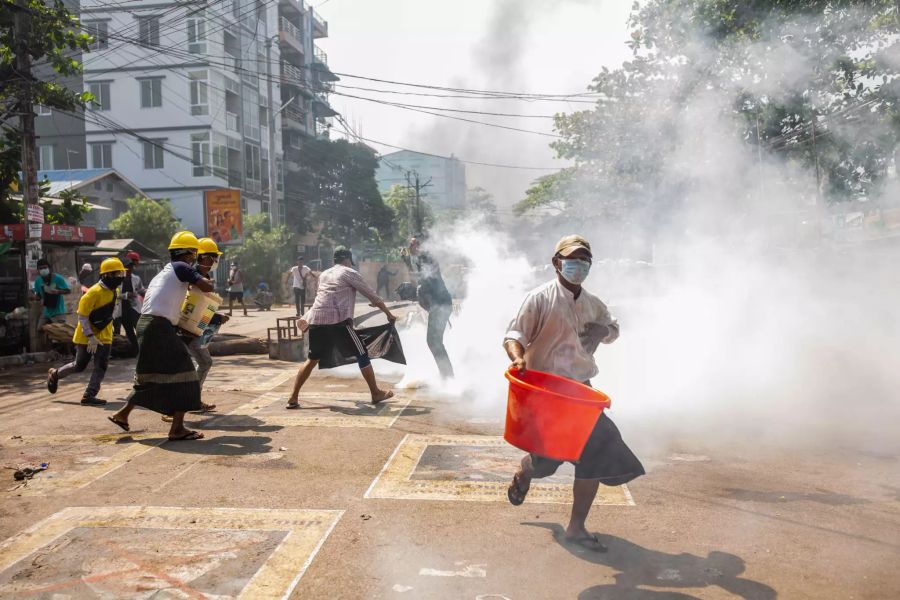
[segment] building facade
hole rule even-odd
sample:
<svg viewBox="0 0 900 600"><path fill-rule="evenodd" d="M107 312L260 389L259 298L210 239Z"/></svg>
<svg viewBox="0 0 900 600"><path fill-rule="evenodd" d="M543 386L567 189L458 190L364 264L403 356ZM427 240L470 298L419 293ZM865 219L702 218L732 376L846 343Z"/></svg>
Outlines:
<svg viewBox="0 0 900 600"><path fill-rule="evenodd" d="M380 192L385 193L395 185L407 186L417 172L421 185L429 182L422 192L422 197L435 212L461 210L466 207L466 184L465 165L453 156L446 157L404 150L382 156L376 174Z"/></svg>
<svg viewBox="0 0 900 600"><path fill-rule="evenodd" d="M327 24L300 0L226 0L222 2L138 0L125 4L94 0L81 0L80 15L83 28L95 37L91 50L83 56L83 89L96 96L84 114L83 161L70 165L92 169L115 169L151 197L169 199L184 228L206 234L204 191L222 188L241 189L241 211L246 215L270 213L275 221L284 222L283 145L294 133L314 136L329 114L327 90L313 87L321 70L315 60L326 60L312 40L327 36ZM58 115L38 116L39 145L61 144L51 133ZM275 160L275 206L270 203L270 160ZM67 168L54 145L53 168ZM273 107L274 135L269 143L269 107Z"/></svg>

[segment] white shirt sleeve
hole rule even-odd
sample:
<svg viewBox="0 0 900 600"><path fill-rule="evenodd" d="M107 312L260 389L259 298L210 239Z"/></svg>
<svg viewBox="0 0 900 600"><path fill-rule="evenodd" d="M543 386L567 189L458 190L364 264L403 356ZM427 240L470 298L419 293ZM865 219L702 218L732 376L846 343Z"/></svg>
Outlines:
<svg viewBox="0 0 900 600"><path fill-rule="evenodd" d="M542 308L544 304L541 295L532 293L527 296L523 302L516 317L510 323L503 341L512 340L519 342L523 347L527 347L534 339L538 334L540 329Z"/></svg>

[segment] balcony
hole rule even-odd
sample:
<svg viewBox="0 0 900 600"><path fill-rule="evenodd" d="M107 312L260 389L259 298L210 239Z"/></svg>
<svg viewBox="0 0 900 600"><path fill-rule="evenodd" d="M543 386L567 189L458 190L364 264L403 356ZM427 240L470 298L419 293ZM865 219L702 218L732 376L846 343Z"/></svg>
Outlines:
<svg viewBox="0 0 900 600"><path fill-rule="evenodd" d="M320 48L316 45L314 45L314 60L319 63L323 65L327 66L327 54Z"/></svg>
<svg viewBox="0 0 900 600"><path fill-rule="evenodd" d="M328 66L327 55L322 49L317 46L314 46L314 59L311 69L316 74L319 81L336 81L340 79L337 76L333 74Z"/></svg>
<svg viewBox="0 0 900 600"><path fill-rule="evenodd" d="M313 112L317 119L335 116L339 114L331 108L327 95L322 93L316 93L314 97Z"/></svg>
<svg viewBox="0 0 900 600"><path fill-rule="evenodd" d="M307 112L293 106L289 106L282 111L283 125L286 129L293 129L304 133L307 129L306 123L307 121Z"/></svg>
<svg viewBox="0 0 900 600"><path fill-rule="evenodd" d="M317 39L320 38L328 37L328 23L324 20L310 7L309 12L313 25L313 37Z"/></svg>
<svg viewBox="0 0 900 600"><path fill-rule="evenodd" d="M289 49L301 55L304 53L302 33L299 28L282 16L279 20L279 36L282 49Z"/></svg>
<svg viewBox="0 0 900 600"><path fill-rule="evenodd" d="M281 80L283 85L292 86L302 91L307 87L307 84L305 74L303 70L290 64L282 62L281 67Z"/></svg>
<svg viewBox="0 0 900 600"><path fill-rule="evenodd" d="M301 3L297 0L280 0L279 3L280 6L290 11L298 16L302 15Z"/></svg>
<svg viewBox="0 0 900 600"><path fill-rule="evenodd" d="M316 137L323 139L329 139L331 127L331 123L317 120L316 123Z"/></svg>
<svg viewBox="0 0 900 600"><path fill-rule="evenodd" d="M240 135L241 130L240 125L240 117L238 114L230 112L226 112L225 116L226 130Z"/></svg>

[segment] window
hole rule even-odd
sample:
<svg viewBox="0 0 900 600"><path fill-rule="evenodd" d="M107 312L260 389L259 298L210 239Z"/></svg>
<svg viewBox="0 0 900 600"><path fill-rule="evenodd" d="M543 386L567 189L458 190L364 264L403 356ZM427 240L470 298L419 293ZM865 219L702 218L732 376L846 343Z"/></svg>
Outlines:
<svg viewBox="0 0 900 600"><path fill-rule="evenodd" d="M94 95L94 99L91 103L91 110L96 111L105 111L110 110L111 103L110 100L110 82L94 82L89 84L89 92Z"/></svg>
<svg viewBox="0 0 900 600"><path fill-rule="evenodd" d="M244 85L242 95L244 135L249 138L255 140L260 140L260 129L259 125L260 121L259 110L259 95L257 91Z"/></svg>
<svg viewBox="0 0 900 600"><path fill-rule="evenodd" d="M188 52L194 53L205 54L207 49L206 44L206 18L205 11L202 10L195 13L188 19L187 24Z"/></svg>
<svg viewBox="0 0 900 600"><path fill-rule="evenodd" d="M163 148L164 140L160 139L143 141L143 153L144 169L160 169L164 167L164 152Z"/></svg>
<svg viewBox="0 0 900 600"><path fill-rule="evenodd" d="M53 161L53 145L40 145L38 148L38 157L39 161L38 168L41 170L54 170Z"/></svg>
<svg viewBox="0 0 900 600"><path fill-rule="evenodd" d="M210 173L210 137L209 133L202 133L198 134L191 134L192 161L193 167L193 176L197 177L208 176Z"/></svg>
<svg viewBox="0 0 900 600"><path fill-rule="evenodd" d="M93 186L95 190L102 191L103 187L103 186L102 182L98 181L94 183Z"/></svg>
<svg viewBox="0 0 900 600"><path fill-rule="evenodd" d="M207 71L189 72L190 88L191 115L209 115L209 109Z"/></svg>
<svg viewBox="0 0 900 600"><path fill-rule="evenodd" d="M108 48L108 23L105 21L90 21L83 24L85 33L89 34L93 39L89 45L90 50L104 50Z"/></svg>
<svg viewBox="0 0 900 600"><path fill-rule="evenodd" d="M139 81L141 101L141 108L162 107L162 78L154 78L152 79L144 79Z"/></svg>
<svg viewBox="0 0 900 600"><path fill-rule="evenodd" d="M147 17L138 19L139 23L139 42L142 44L152 46L159 46L159 28L160 22L158 17Z"/></svg>
<svg viewBox="0 0 900 600"><path fill-rule="evenodd" d="M212 162L215 176L226 178L228 173L228 149L226 145L215 143L212 148Z"/></svg>
<svg viewBox="0 0 900 600"><path fill-rule="evenodd" d="M91 143L92 168L112 168L112 143Z"/></svg>
<svg viewBox="0 0 900 600"><path fill-rule="evenodd" d="M244 149L245 147L245 174L246 178L251 180L260 181L261 177L260 164L260 150L259 146L249 144L245 144Z"/></svg>
<svg viewBox="0 0 900 600"><path fill-rule="evenodd" d="M35 113L40 116L47 116L51 115L51 109L43 104L35 104L34 107Z"/></svg>

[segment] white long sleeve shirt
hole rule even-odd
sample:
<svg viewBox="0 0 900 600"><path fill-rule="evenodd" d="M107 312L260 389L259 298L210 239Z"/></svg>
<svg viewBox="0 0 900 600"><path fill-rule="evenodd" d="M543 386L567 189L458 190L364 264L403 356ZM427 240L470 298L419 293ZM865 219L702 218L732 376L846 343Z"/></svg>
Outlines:
<svg viewBox="0 0 900 600"><path fill-rule="evenodd" d="M611 343L619 336L619 326L603 302L582 288L578 298L555 279L528 293L516 316L509 325L505 339L518 341L525 349L526 362L529 369L547 372L581 382L587 381L599 372L593 354L599 343ZM601 339L593 335L590 328L591 323L608 327L608 334Z"/></svg>

